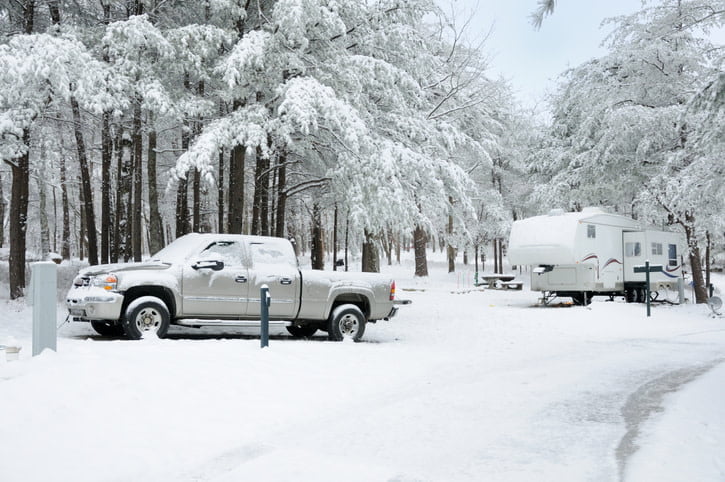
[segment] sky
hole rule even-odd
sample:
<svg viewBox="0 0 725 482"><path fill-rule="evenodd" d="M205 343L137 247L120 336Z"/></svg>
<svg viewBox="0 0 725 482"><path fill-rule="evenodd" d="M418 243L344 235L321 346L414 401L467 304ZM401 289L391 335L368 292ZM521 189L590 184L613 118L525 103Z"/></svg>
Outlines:
<svg viewBox="0 0 725 482"><path fill-rule="evenodd" d="M470 32L474 39L490 34L482 50L490 56L491 77L497 78L501 76L509 81L519 99L526 105L532 106L542 102L545 93L554 89L556 77L568 68L576 66L587 60L604 54L605 50L601 45L611 27L601 25L605 18L629 14L639 10L641 6L640 0L559 0L553 14L545 18L540 30L536 30L531 23L530 16L537 6L537 0L439 0L439 5L449 14L452 7L460 24L473 13Z"/></svg>

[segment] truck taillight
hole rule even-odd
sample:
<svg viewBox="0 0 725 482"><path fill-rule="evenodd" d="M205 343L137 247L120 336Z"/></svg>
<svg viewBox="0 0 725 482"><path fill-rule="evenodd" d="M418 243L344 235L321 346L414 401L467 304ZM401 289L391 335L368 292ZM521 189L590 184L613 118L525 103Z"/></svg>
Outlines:
<svg viewBox="0 0 725 482"><path fill-rule="evenodd" d="M390 298L389 296L390 301L394 301L395 297L395 293L396 289L395 281L393 281L390 288Z"/></svg>

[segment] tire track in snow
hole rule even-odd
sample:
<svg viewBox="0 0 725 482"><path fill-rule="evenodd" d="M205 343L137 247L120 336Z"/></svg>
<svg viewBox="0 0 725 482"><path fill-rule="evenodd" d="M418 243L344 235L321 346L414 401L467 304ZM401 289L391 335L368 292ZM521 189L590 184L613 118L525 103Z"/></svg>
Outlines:
<svg viewBox="0 0 725 482"><path fill-rule="evenodd" d="M725 358L719 358L702 365L698 365L668 372L639 386L635 391L631 393L621 410L625 423L626 431L615 451L619 472L619 480L624 482L628 462L631 457L639 448L637 441L642 425L654 414L664 411L663 401L666 396L679 390L685 385L695 380L721 363L725 362Z"/></svg>

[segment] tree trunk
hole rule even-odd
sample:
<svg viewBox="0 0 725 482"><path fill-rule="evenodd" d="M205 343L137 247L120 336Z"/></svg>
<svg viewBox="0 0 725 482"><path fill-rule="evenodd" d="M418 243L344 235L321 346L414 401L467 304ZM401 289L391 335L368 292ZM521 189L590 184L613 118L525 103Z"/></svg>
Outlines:
<svg viewBox="0 0 725 482"><path fill-rule="evenodd" d="M415 276L419 277L428 276L427 259L426 247L427 241L427 236L425 230L420 226L416 226L413 234L413 238L415 259Z"/></svg>
<svg viewBox="0 0 725 482"><path fill-rule="evenodd" d="M193 201L192 210L192 232L202 232L201 227L201 188L200 171L195 167L194 170L192 185L192 197Z"/></svg>
<svg viewBox="0 0 725 482"><path fill-rule="evenodd" d="M88 258L90 265L98 265L97 235L96 232L91 177L85 144L82 133L82 128L80 111L78 103L75 97L71 96L70 100L74 122L73 123L79 162L84 202L85 219L87 228L88 250Z"/></svg>
<svg viewBox="0 0 725 482"><path fill-rule="evenodd" d="M706 303L708 298L702 271L701 256L697 238L695 232L695 219L693 214L686 214L684 223L679 223L684 227L689 253L689 257L692 274L696 303Z"/></svg>
<svg viewBox="0 0 725 482"><path fill-rule="evenodd" d="M230 160L229 173L228 202L229 206L228 217L228 233L241 234L243 227L244 201L244 179L245 157L245 147L241 145L233 147Z"/></svg>
<svg viewBox="0 0 725 482"><path fill-rule="evenodd" d="M262 170L260 182L261 193L260 194L260 229L263 236L270 236L269 209L269 178L270 158L261 159L262 165Z"/></svg>
<svg viewBox="0 0 725 482"><path fill-rule="evenodd" d="M217 192L218 224L218 233L224 233L226 226L225 220L224 185L225 176L224 178L224 151L220 149L219 154L218 184Z"/></svg>
<svg viewBox="0 0 725 482"><path fill-rule="evenodd" d="M705 288L709 299L710 294L711 276L711 267L710 263L711 255L711 236L709 231L706 231L706 239L705 262Z"/></svg>
<svg viewBox="0 0 725 482"><path fill-rule="evenodd" d="M323 270L324 268L324 254L323 233L321 219L321 211L318 203L314 201L312 214L311 251L311 259L312 269Z"/></svg>
<svg viewBox="0 0 725 482"><path fill-rule="evenodd" d="M149 201L149 231L148 236L150 253L155 254L165 246L164 234L162 220L159 209L159 205L157 181L157 157L156 153L157 141L157 135L154 124L153 118L149 118L148 146L147 161L148 195Z"/></svg>
<svg viewBox="0 0 725 482"><path fill-rule="evenodd" d="M9 229L10 242L9 263L9 281L10 299L16 299L23 296L25 284L25 259L29 180L29 152L27 151L19 157L15 158L11 164L12 178ZM23 144L29 149L30 137L29 128L24 128L23 133Z"/></svg>
<svg viewBox="0 0 725 482"><path fill-rule="evenodd" d="M456 252L455 248L451 245L451 240L453 233L453 217L450 213L448 217L447 236L447 250L448 272L450 273L455 272L455 264ZM449 196L449 203L452 207L453 202L452 198Z"/></svg>
<svg viewBox="0 0 725 482"><path fill-rule="evenodd" d="M111 131L111 113L105 110L102 116L101 141L101 156L102 156L101 179L101 263L109 263L110 247L111 223L111 208L110 204L111 182L112 144Z"/></svg>
<svg viewBox="0 0 725 482"><path fill-rule="evenodd" d="M36 178L38 187L39 201L39 217L41 241L41 251L44 260L51 251L50 242L50 232L48 218L46 210L47 208L47 195L45 185L40 176Z"/></svg>
<svg viewBox="0 0 725 482"><path fill-rule="evenodd" d="M130 205L131 187L131 171L130 140L123 131L119 131L117 142L117 181L118 187L116 193L116 204L114 230L114 239L112 243L111 262L117 262L121 259L128 260L130 247L127 242L130 225L129 226L128 210Z"/></svg>
<svg viewBox="0 0 725 482"><path fill-rule="evenodd" d="M67 179L66 164L64 152L62 149L60 161L60 178L61 190L62 218L63 226L62 225L61 254L62 259L66 260L70 260L70 220Z"/></svg>
<svg viewBox="0 0 725 482"><path fill-rule="evenodd" d="M333 226L333 240L332 245L333 271L337 271L337 267L338 235L338 208L336 204L334 209Z"/></svg>
<svg viewBox="0 0 725 482"><path fill-rule="evenodd" d="M263 163L261 157L261 148L257 147L256 152L256 164L254 176L254 187L252 207L251 232L252 235L257 235L261 234L260 224L261 196L262 189L261 185L262 181L262 177Z"/></svg>
<svg viewBox="0 0 725 482"><path fill-rule="evenodd" d="M142 128L141 96L137 95L134 105L133 118L133 132L132 136L133 152L133 206L131 218L132 220L132 252L134 261L139 263L142 259L142 223L141 221L143 213L142 178L142 173L143 169L142 162L143 143Z"/></svg>
<svg viewBox="0 0 725 482"><path fill-rule="evenodd" d="M5 213L6 205L4 197L3 180L0 172L0 248L4 247L4 239Z"/></svg>
<svg viewBox="0 0 725 482"><path fill-rule="evenodd" d="M362 272L373 272L377 273L380 272L380 263L379 254L375 237L365 230L364 236L365 236L362 247Z"/></svg>
<svg viewBox="0 0 725 482"><path fill-rule="evenodd" d="M277 194L276 213L275 217L276 223L274 235L278 237L285 237L285 221L286 199L286 157L285 153L280 153L278 160L277 179Z"/></svg>

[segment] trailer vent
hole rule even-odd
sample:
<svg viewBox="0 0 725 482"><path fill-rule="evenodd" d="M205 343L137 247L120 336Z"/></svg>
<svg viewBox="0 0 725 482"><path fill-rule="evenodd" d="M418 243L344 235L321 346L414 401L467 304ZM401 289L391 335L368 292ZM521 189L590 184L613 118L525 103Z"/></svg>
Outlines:
<svg viewBox="0 0 725 482"><path fill-rule="evenodd" d="M554 208L556 209L551 209L549 213L547 214L550 216L560 216L566 213L565 212L564 210L559 208Z"/></svg>

